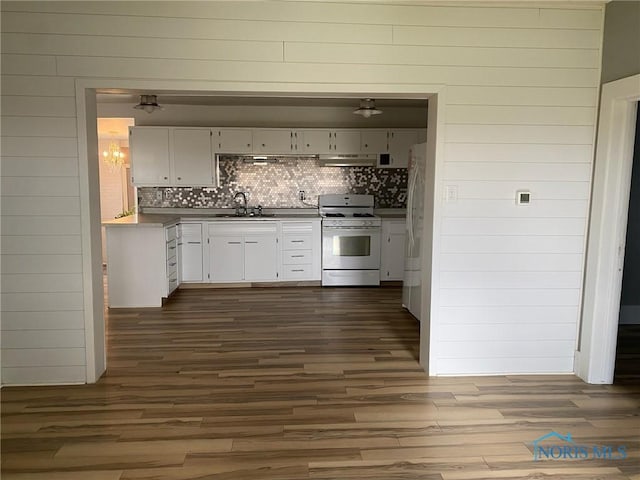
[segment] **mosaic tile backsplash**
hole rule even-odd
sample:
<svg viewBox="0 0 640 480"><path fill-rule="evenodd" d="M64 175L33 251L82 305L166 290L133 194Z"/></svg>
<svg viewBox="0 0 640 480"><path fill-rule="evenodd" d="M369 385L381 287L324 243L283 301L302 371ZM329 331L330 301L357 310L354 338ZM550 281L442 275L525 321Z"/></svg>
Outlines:
<svg viewBox="0 0 640 480"><path fill-rule="evenodd" d="M220 187L144 187L138 189L139 207L170 208L222 208L234 206L233 199L235 193L241 191L246 192L249 206L261 205L265 208L303 208L317 205L317 195L322 194L339 193L370 194L375 196L376 208L405 208L406 204L408 175L406 169L380 169L373 167L322 167L317 159L308 157L280 158L277 164L257 165L246 163L239 157L221 157L219 163ZM298 192L304 190L306 199L300 202ZM162 200L159 199L158 191L162 191Z"/></svg>

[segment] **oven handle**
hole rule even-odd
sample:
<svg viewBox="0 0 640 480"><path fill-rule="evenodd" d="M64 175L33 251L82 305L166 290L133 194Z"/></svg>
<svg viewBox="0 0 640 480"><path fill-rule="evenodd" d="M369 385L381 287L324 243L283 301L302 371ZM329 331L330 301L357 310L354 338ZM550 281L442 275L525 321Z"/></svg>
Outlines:
<svg viewBox="0 0 640 480"><path fill-rule="evenodd" d="M335 227L323 226L322 229L323 231L332 232L338 232L347 230L351 231L358 230L370 232L378 230L378 232L382 228L378 226L364 227L347 226L339 227Z"/></svg>

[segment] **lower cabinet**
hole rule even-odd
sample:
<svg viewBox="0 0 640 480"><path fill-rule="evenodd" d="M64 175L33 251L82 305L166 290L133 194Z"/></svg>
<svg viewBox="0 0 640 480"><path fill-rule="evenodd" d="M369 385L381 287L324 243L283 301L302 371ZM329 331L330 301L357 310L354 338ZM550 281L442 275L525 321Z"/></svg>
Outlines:
<svg viewBox="0 0 640 480"><path fill-rule="evenodd" d="M381 258L380 281L394 281L403 280L404 276L405 250L406 220L404 219L383 219L382 224Z"/></svg>
<svg viewBox="0 0 640 480"><path fill-rule="evenodd" d="M208 223L208 244L209 270L208 277L210 282L270 281L278 280L278 222L237 222L214 222Z"/></svg>
<svg viewBox="0 0 640 480"><path fill-rule="evenodd" d="M321 245L320 222L304 221L284 221L281 223L282 233L282 280L289 281L313 281L321 279Z"/></svg>
<svg viewBox="0 0 640 480"><path fill-rule="evenodd" d="M180 266L179 282L194 282L198 283L203 281L203 255L202 232L202 223L181 223L178 227L178 262Z"/></svg>

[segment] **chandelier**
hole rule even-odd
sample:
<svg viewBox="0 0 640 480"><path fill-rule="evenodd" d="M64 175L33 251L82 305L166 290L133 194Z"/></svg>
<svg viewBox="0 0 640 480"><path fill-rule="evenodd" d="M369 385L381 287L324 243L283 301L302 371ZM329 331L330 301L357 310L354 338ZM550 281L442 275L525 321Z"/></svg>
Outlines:
<svg viewBox="0 0 640 480"><path fill-rule="evenodd" d="M124 158L124 153L120 149L119 145L113 137L109 143L107 150L104 150L102 154L105 162L110 168L113 172L118 169L125 163ZM118 132L110 132L113 136Z"/></svg>

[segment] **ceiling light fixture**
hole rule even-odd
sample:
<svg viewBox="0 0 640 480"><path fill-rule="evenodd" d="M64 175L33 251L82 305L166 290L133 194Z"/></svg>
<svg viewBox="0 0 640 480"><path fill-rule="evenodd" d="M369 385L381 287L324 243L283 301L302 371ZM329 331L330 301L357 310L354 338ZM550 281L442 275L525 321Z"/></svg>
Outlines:
<svg viewBox="0 0 640 480"><path fill-rule="evenodd" d="M353 111L354 114L363 116L364 118L368 118L374 115L382 114L383 112L375 107L375 100L368 98L360 100L360 104L359 108Z"/></svg>
<svg viewBox="0 0 640 480"><path fill-rule="evenodd" d="M150 114L157 109L162 110L165 108L157 103L157 95L140 95L140 103L136 105L132 108L143 110Z"/></svg>

